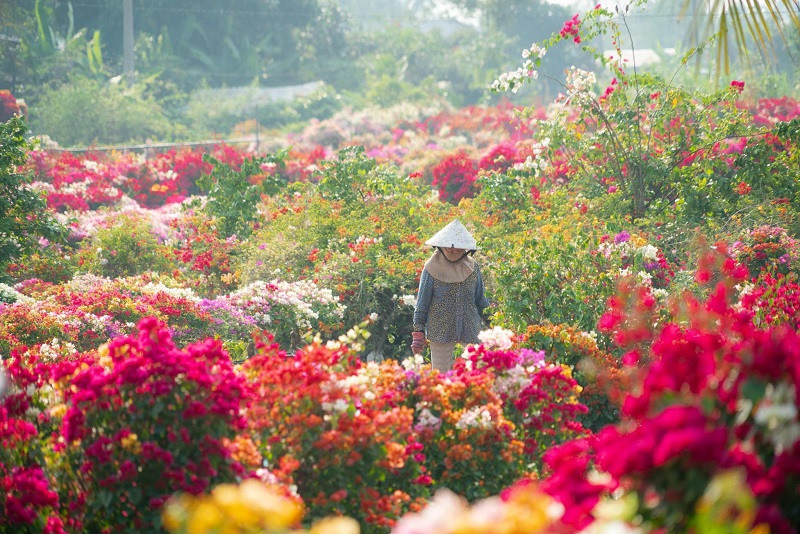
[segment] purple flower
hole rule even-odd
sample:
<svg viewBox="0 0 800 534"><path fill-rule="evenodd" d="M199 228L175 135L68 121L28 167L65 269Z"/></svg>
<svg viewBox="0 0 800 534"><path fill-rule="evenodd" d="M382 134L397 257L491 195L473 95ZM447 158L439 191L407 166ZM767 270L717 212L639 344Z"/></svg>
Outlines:
<svg viewBox="0 0 800 534"><path fill-rule="evenodd" d="M631 237L629 233L627 231L623 230L623 231L617 234L614 238L614 243L617 244L623 243L629 241L630 237Z"/></svg>

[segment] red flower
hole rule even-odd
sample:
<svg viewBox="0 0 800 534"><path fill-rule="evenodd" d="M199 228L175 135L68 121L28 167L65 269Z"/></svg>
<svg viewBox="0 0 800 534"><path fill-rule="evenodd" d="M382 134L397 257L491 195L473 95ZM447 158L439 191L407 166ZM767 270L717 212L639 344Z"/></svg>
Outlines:
<svg viewBox="0 0 800 534"><path fill-rule="evenodd" d="M738 184L737 188L737 192L738 194L743 196L749 194L752 190L752 188L745 182L743 181Z"/></svg>

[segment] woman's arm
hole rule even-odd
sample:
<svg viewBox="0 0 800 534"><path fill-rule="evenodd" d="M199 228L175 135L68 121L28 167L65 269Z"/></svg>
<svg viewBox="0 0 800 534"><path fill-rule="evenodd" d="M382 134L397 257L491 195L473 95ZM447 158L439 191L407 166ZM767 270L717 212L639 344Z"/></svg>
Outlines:
<svg viewBox="0 0 800 534"><path fill-rule="evenodd" d="M422 270L413 319L413 331L425 331L428 319L428 316L433 289L433 279L426 270Z"/></svg>
<svg viewBox="0 0 800 534"><path fill-rule="evenodd" d="M478 307L479 312L488 307L489 307L490 303L485 295L485 288L480 269L476 265L477 273L477 281L475 295L475 302L477 309Z"/></svg>

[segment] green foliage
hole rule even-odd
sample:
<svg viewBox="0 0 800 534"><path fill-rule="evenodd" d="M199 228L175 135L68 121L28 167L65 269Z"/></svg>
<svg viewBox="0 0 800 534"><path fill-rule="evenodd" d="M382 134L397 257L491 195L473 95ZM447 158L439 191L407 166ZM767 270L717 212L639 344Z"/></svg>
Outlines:
<svg viewBox="0 0 800 534"><path fill-rule="evenodd" d="M197 184L207 195L205 209L210 216L218 220L219 230L224 237L236 236L241 239L247 238L252 233L252 223L258 219L257 205L263 195L277 194L286 184L286 180L279 174L284 168L288 149L283 149L275 153L260 157L245 158L238 170L208 154L203 155L203 162L210 162L213 166L212 172L199 178Z"/></svg>
<svg viewBox="0 0 800 534"><path fill-rule="evenodd" d="M398 176L396 170L378 165L374 159L364 156L363 147L349 147L324 166L318 184L294 184L287 194L266 199L262 206L266 221L241 248L236 270L241 272L241 284L248 284L260 280L312 280L334 292L347 309L339 325L327 325L327 335L334 335L366 320L370 335L362 354L400 359L408 354L413 308L409 302L416 293L419 273L430 251L421 243L449 221L456 208L426 199L422 191L406 178Z"/></svg>
<svg viewBox="0 0 800 534"><path fill-rule="evenodd" d="M27 130L24 120L19 117L14 117L5 123L0 123L0 278L5 277L7 265L22 255L36 252L40 246L40 239L45 239L57 244L66 239L66 229L48 212L46 201L37 193L28 188L29 177L19 173L16 168L25 162L25 150L27 146L24 137Z"/></svg>
<svg viewBox="0 0 800 534"><path fill-rule="evenodd" d="M539 139L550 139L545 155L552 168L545 176L553 181L568 181L574 192L594 201L601 215L609 218L627 217L634 221L650 217L666 217L674 213L682 224L712 224L724 221L748 203L761 202L778 194L791 199L794 195L795 172L776 173L763 165L763 159L775 149L772 137L754 127L750 116L737 102L743 83L735 82L729 87L709 93L681 88L660 76L640 72L635 65L628 66L611 59L598 48L596 40L608 33L613 45L619 53L625 29L615 21L614 14L601 7L587 13L584 19L568 21L560 33L528 49L522 70L500 78L493 87L512 90L536 77L525 73L536 72L546 51L564 41L582 43L582 49L607 69L610 80L601 95L596 94L598 80L593 72L573 68L567 72L563 95L556 99L557 110L540 123ZM797 157L788 149L778 157L791 167ZM692 50L682 59L681 69L697 50ZM742 198L752 189L751 198Z"/></svg>
<svg viewBox="0 0 800 534"><path fill-rule="evenodd" d="M231 131L237 124L254 119L263 127L271 129L281 128L300 122L307 122L313 119L323 120L329 118L341 108L340 97L330 85L323 85L307 95L297 96L287 101L269 100L262 94L263 88L252 86L235 90L215 90L207 88L195 91L188 98L184 109L179 116L193 132L222 133Z"/></svg>
<svg viewBox="0 0 800 534"><path fill-rule="evenodd" d="M14 283L35 278L50 283L61 283L70 280L76 271L75 262L71 261L72 251L68 249L61 249L55 246L47 246L38 251L22 255L17 261L11 262L6 266L6 274L10 281Z"/></svg>
<svg viewBox="0 0 800 534"><path fill-rule="evenodd" d="M150 271L166 273L171 265L156 237L152 232L148 220L131 215L122 215L116 219L111 226L98 230L88 246L82 247L78 254L79 270L110 278L132 276Z"/></svg>
<svg viewBox="0 0 800 534"><path fill-rule="evenodd" d="M145 94L141 86L128 87L121 83L105 83L86 78L79 78L45 91L37 105L30 107L31 129L37 135L46 134L61 145L69 147L94 145L98 143L114 144L166 139L174 130L164 112L156 101Z"/></svg>
<svg viewBox="0 0 800 534"><path fill-rule="evenodd" d="M357 145L345 148L339 151L336 160L326 160L321 163L321 175L318 190L321 197L330 200L339 200L349 204L356 202L363 202L369 198L386 197L413 192L414 187L408 178L398 176L397 170L381 165L373 158L366 156L364 146Z"/></svg>
<svg viewBox="0 0 800 534"><path fill-rule="evenodd" d="M327 60L341 55L346 44L341 17L335 4L314 0L279 0L272 2L253 0L240 0L222 7L215 0L141 0L133 3L134 28L137 34L165 44L157 49L157 55L148 57L147 70L161 70L165 80L188 92L205 81L213 87L239 87L257 80L266 80L271 85L289 85L317 79ZM123 5L119 2L99 5L75 4L74 9L75 25L93 32L98 29L105 35L122 35ZM110 63L119 64L123 55L122 38L105 44Z"/></svg>

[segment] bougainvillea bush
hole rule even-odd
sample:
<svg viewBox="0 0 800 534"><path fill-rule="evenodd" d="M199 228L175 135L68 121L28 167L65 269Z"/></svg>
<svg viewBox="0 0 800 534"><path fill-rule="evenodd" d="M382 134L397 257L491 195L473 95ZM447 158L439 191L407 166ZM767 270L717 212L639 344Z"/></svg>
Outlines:
<svg viewBox="0 0 800 534"><path fill-rule="evenodd" d="M638 291L635 286L624 286L633 292L613 302L600 324L628 351L623 359L634 383L622 402L621 422L584 439L548 451L545 460L552 470L542 487L562 502L570 514L570 523L581 529L593 520L593 510L602 496L618 490L630 504L623 519L640 523L649 530L662 528L671 531L709 528L719 517L720 509L727 509L731 522L741 521L744 527L767 525L770 532L794 532L800 518L797 505L800 474L800 424L797 392L800 385L800 341L795 330L784 326L756 325L753 312L737 305L736 286L747 279L747 271L733 262L720 245L707 252L708 271L699 268L698 275L712 286L709 298L700 301L687 293L674 299L670 320L655 330L647 327L657 305L649 290ZM741 490L752 499L733 500L730 496ZM715 495L709 495L712 485L728 484ZM709 502L725 498L731 502Z"/></svg>
<svg viewBox="0 0 800 534"><path fill-rule="evenodd" d="M177 489L197 494L220 482L231 481L245 473L243 467L232 459L226 444L244 425L242 414L248 400L245 381L233 371L231 360L219 342L211 339L179 350L173 345L168 330L153 317L140 321L136 335L115 338L95 353L56 354L55 361L40 351L15 350L5 366L12 389L3 401L3 428L30 442L26 454L4 453L2 470L14 491L1 501L5 512L0 523L3 529L25 529L45 519L54 530L60 520L72 532L114 530L136 532L160 527L160 507ZM17 503L35 488L37 483L43 493ZM12 484L15 478L27 476L27 484Z"/></svg>

